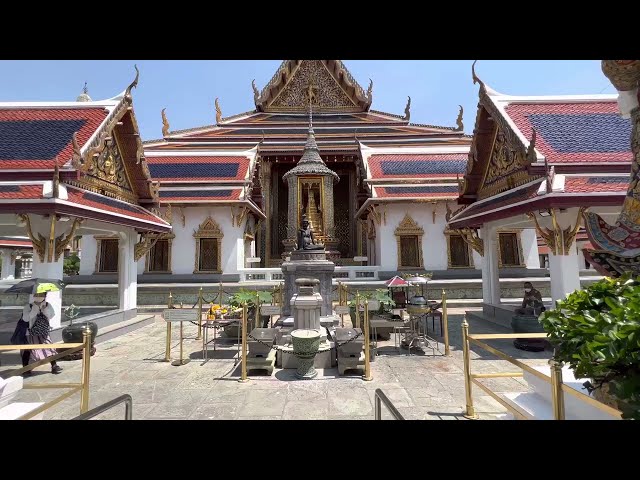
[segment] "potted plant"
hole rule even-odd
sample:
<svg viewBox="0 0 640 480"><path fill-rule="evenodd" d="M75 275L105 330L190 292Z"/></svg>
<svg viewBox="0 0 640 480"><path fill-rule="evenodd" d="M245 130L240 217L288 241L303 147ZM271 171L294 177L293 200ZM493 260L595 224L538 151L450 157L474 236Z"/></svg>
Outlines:
<svg viewBox="0 0 640 480"><path fill-rule="evenodd" d="M360 306L360 319L362 323L362 314L364 310L364 306L366 301L372 299L373 293L369 291L361 292L358 294ZM355 295L347 304L349 308L350 316L352 323L355 328L356 310L356 299ZM369 304L369 311L371 311L371 304Z"/></svg>
<svg viewBox="0 0 640 480"><path fill-rule="evenodd" d="M396 305L391 297L389 291L386 289L376 289L372 297L374 301L378 302L379 305L378 314L382 315L386 313L390 313L390 308Z"/></svg>
<svg viewBox="0 0 640 480"><path fill-rule="evenodd" d="M257 308L264 303L268 303L272 301L272 293L265 291L258 291L241 289L230 297L229 301L232 308L234 319L242 316L242 307L246 302L247 306L247 323L249 332L256 327L255 322L255 313ZM224 333L228 336L237 337L239 326L233 325L224 328ZM265 323L265 317L268 323L268 316L261 316L261 324Z"/></svg>
<svg viewBox="0 0 640 480"><path fill-rule="evenodd" d="M627 275L620 278L606 278L582 290L577 290L558 302L556 308L543 313L539 319L555 349L554 359L567 364L574 370L576 378L590 378L584 385L599 400L622 411L624 419L640 419L640 277L635 279Z"/></svg>

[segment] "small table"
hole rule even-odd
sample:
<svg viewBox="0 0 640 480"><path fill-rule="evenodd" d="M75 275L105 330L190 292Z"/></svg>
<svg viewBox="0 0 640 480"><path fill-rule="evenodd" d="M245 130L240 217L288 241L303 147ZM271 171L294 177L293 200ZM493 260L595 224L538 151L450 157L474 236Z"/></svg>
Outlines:
<svg viewBox="0 0 640 480"><path fill-rule="evenodd" d="M240 358L240 349L241 343L240 339L241 325L241 319L217 319L211 320L206 318L202 320L204 326L203 345L203 359L208 362L208 347L212 342L214 351L216 351L217 333L218 329L231 325L236 324L239 326L238 331L237 343L238 351L238 358L234 359L234 366L237 365ZM209 340L208 330L213 327L214 332L214 336L213 340Z"/></svg>

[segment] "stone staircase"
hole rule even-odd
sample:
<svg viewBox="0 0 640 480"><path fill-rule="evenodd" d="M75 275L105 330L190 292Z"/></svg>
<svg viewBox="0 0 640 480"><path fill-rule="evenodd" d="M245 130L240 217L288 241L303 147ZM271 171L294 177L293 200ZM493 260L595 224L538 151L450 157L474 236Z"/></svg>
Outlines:
<svg viewBox="0 0 640 480"><path fill-rule="evenodd" d="M551 384L531 373L525 371L523 378L534 390L529 392L509 392L499 394L503 399L526 419L533 420L554 420L551 393ZM619 420L620 418L598 409L585 401L568 393L564 393L565 415L566 420ZM587 379L576 379L571 369L565 366L562 370L563 383L576 391L586 394L583 384ZM533 368L550 379L550 366L534 366ZM513 419L514 415L510 414L501 415L500 420Z"/></svg>
<svg viewBox="0 0 640 480"><path fill-rule="evenodd" d="M13 420L18 419L23 416L42 406L44 402L10 402L23 388L23 379L20 375L6 379L0 379L0 420ZM42 420L44 412L42 412L31 419Z"/></svg>

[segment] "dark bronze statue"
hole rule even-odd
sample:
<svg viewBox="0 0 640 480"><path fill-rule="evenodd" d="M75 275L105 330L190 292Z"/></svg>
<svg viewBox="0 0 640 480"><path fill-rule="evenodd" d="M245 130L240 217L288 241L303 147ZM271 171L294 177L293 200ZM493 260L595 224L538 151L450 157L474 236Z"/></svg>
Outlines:
<svg viewBox="0 0 640 480"><path fill-rule="evenodd" d="M297 245L298 250L324 250L324 245L315 243L309 222L307 216L303 214L301 222L301 227L298 232Z"/></svg>
<svg viewBox="0 0 640 480"><path fill-rule="evenodd" d="M525 294L523 299L522 306L514 311L518 314L531 315L538 315L545 310L542 300L541 292L534 288L530 282L524 282L524 288Z"/></svg>

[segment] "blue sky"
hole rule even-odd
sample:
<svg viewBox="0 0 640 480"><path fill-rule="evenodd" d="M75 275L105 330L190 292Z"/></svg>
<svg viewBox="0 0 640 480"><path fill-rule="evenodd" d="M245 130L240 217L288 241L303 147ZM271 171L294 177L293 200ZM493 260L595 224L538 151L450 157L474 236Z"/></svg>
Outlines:
<svg viewBox="0 0 640 480"><path fill-rule="evenodd" d="M134 63L140 70L140 82L133 94L135 111L143 139L161 138L161 109L166 107L171 130L191 128L215 123L214 99L219 96L223 117L254 109L251 82L254 77L259 90L268 82L280 64L281 60L231 60L217 61L213 60L185 61L134 60L48 61L0 61L0 101L52 101L75 100L87 81L90 96L95 100L112 97L124 90L134 77ZM465 132L471 134L474 126L478 95L478 85L473 85L471 78L471 61L387 60L344 60L345 65L365 90L371 77L374 83L372 109L403 115L408 95L412 97L411 122L454 127L459 105L463 105ZM578 61L574 60L479 60L475 71L483 81L501 93L516 95L538 95L616 93L601 71L599 60Z"/></svg>

